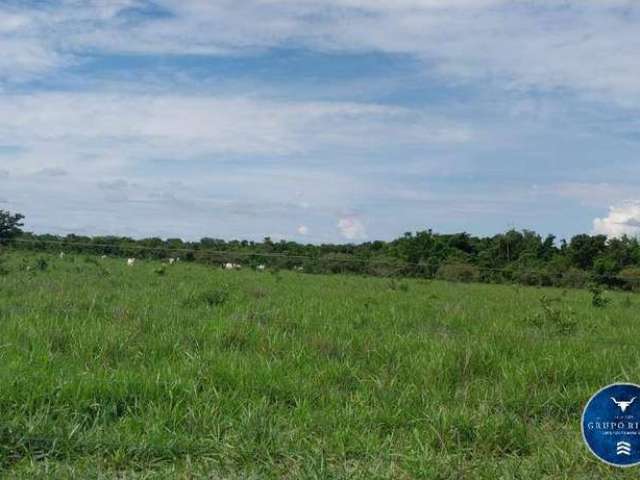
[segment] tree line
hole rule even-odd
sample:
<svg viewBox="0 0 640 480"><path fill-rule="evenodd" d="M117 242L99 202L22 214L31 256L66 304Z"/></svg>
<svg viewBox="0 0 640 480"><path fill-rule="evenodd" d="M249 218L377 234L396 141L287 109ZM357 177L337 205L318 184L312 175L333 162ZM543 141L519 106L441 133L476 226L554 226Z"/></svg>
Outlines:
<svg viewBox="0 0 640 480"><path fill-rule="evenodd" d="M640 287L640 243L636 237L611 238L601 235L579 234L570 239L558 241L553 235L542 236L531 230L513 230L487 237L474 236L467 233L439 234L429 230L408 232L393 241L375 241L356 244L303 244L286 240L274 241L269 238L258 241L203 238L198 241L184 241L178 238L166 239L157 238L135 239L126 237L35 234L21 231L23 215L0 211L0 242L22 250L75 253L156 259L179 257L184 260L217 265L227 262L236 262L252 268L260 264L275 269L301 268L308 273L345 273L384 276L406 276L452 280L583 288L592 283L627 289Z"/></svg>

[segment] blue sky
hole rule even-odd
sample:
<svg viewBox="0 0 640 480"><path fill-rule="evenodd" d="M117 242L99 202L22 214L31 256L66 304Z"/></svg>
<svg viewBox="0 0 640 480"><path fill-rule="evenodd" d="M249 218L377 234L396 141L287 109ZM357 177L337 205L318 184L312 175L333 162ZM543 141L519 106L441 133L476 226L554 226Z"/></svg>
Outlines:
<svg viewBox="0 0 640 480"><path fill-rule="evenodd" d="M504 0L262 0L230 1L160 0L0 1L0 208L24 212L29 229L40 232L196 238L205 237L261 239L266 236L316 243L390 239L412 230L493 234L515 226L568 237L576 233L637 234L640 221L638 147L640 143L640 4L629 0L508 1Z"/></svg>

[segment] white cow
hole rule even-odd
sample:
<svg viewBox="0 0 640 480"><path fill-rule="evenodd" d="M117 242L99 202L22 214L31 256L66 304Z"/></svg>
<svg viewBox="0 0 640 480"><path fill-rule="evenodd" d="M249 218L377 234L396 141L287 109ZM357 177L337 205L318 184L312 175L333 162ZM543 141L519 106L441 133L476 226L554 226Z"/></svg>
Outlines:
<svg viewBox="0 0 640 480"><path fill-rule="evenodd" d="M257 270L260 271L264 271L266 268L266 266L262 264L261 264L257 266Z"/></svg>
<svg viewBox="0 0 640 480"><path fill-rule="evenodd" d="M64 252L60 252L59 257L60 259L64 259L65 255L65 253Z"/></svg>
<svg viewBox="0 0 640 480"><path fill-rule="evenodd" d="M230 263L225 263L223 267L224 267L225 270L233 270L234 268L234 264Z"/></svg>
<svg viewBox="0 0 640 480"><path fill-rule="evenodd" d="M131 267L134 266L136 259L134 258L128 258L127 262L127 266Z"/></svg>
<svg viewBox="0 0 640 480"><path fill-rule="evenodd" d="M169 258L168 261L169 264L172 265L174 264L176 260L173 258Z"/></svg>
<svg viewBox="0 0 640 480"><path fill-rule="evenodd" d="M107 259L107 255L102 255L101 258L103 260Z"/></svg>

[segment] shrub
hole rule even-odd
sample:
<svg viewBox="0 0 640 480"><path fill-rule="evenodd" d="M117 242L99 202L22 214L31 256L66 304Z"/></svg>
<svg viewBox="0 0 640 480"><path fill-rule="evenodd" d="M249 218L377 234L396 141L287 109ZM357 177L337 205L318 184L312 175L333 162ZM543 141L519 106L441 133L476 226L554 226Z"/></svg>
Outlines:
<svg viewBox="0 0 640 480"><path fill-rule="evenodd" d="M192 307L204 304L210 307L223 305L228 299L229 293L226 287L199 292L193 292L185 299L184 304Z"/></svg>
<svg viewBox="0 0 640 480"><path fill-rule="evenodd" d="M469 282L477 281L479 279L480 275L479 269L473 265L466 263L451 263L440 266L436 274L437 279L450 281Z"/></svg>
<svg viewBox="0 0 640 480"><path fill-rule="evenodd" d="M537 313L528 319L530 323L542 330L549 330L554 333L567 335L573 333L577 328L578 323L572 309L564 306L563 307L562 298L550 298L544 295L540 300L541 310Z"/></svg>
<svg viewBox="0 0 640 480"><path fill-rule="evenodd" d="M590 281L590 277L588 272L572 267L562 274L558 286L572 288L583 288L587 286Z"/></svg>
<svg viewBox="0 0 640 480"><path fill-rule="evenodd" d="M370 275L385 277L390 277L404 274L406 270L406 266L404 262L396 258L385 256L374 258L366 264L366 268L365 272Z"/></svg>
<svg viewBox="0 0 640 480"><path fill-rule="evenodd" d="M398 281L394 278L390 279L388 284L390 289L393 290L397 291L408 292L409 290L409 286L407 283Z"/></svg>
<svg viewBox="0 0 640 480"><path fill-rule="evenodd" d="M619 272L618 276L625 284L626 288L630 290L640 290L640 267L628 267Z"/></svg>
<svg viewBox="0 0 640 480"><path fill-rule="evenodd" d="M603 296L604 291L601 285L597 284L592 284L590 287L590 291L592 295L592 305L597 308L606 307L610 302L612 300Z"/></svg>
<svg viewBox="0 0 640 480"><path fill-rule="evenodd" d="M358 262L356 258L352 255L341 253L330 253L322 256L320 259L320 264L324 271L327 272L336 274L341 273L359 273L359 271L362 267L362 263Z"/></svg>
<svg viewBox="0 0 640 480"><path fill-rule="evenodd" d="M36 269L40 271L46 271L48 268L48 263L45 258L41 257L40 257L36 260L35 267Z"/></svg>
<svg viewBox="0 0 640 480"><path fill-rule="evenodd" d="M0 276L5 275L7 275L9 272L8 268L7 268L5 259L0 255Z"/></svg>
<svg viewBox="0 0 640 480"><path fill-rule="evenodd" d="M533 267L527 269L525 266L513 272L512 279L518 283L531 286L553 286L552 275L544 269Z"/></svg>

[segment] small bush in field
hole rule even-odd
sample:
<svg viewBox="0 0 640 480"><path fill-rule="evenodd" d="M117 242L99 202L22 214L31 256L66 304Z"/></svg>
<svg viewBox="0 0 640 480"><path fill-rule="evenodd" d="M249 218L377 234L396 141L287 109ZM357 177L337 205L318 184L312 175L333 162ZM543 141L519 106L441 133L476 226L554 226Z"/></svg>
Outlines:
<svg viewBox="0 0 640 480"><path fill-rule="evenodd" d="M184 301L185 305L195 307L203 304L209 307L221 306L226 303L229 297L229 293L227 287L216 288L216 289L198 292L192 292Z"/></svg>
<svg viewBox="0 0 640 480"><path fill-rule="evenodd" d="M45 258L41 257L40 257L36 260L35 267L36 269L40 271L46 271L48 268L48 263Z"/></svg>
<svg viewBox="0 0 640 480"><path fill-rule="evenodd" d="M636 291L640 289L640 267L627 267L618 273L618 277L624 281L627 289Z"/></svg>
<svg viewBox="0 0 640 480"><path fill-rule="evenodd" d="M0 255L0 276L5 275L9 274L9 270L6 264L6 262Z"/></svg>
<svg viewBox="0 0 640 480"><path fill-rule="evenodd" d="M473 265L465 263L451 263L440 266L436 274L437 278L442 280L460 282L471 282L479 280L480 274L479 269Z"/></svg>
<svg viewBox="0 0 640 480"><path fill-rule="evenodd" d="M589 273L579 269L572 267L566 271L562 274L557 286L572 288L584 288L589 282Z"/></svg>
<svg viewBox="0 0 640 480"><path fill-rule="evenodd" d="M610 302L612 300L604 296L604 291L601 285L594 284L590 287L590 291L592 295L592 305L597 308L601 308L606 307Z"/></svg>
<svg viewBox="0 0 640 480"><path fill-rule="evenodd" d="M392 290L407 292L409 291L409 287L407 283L403 282L397 280L392 278L389 282L389 288Z"/></svg>
<svg viewBox="0 0 640 480"><path fill-rule="evenodd" d="M529 318L529 322L538 328L544 330L549 330L555 333L562 334L569 334L574 333L578 325L575 315L572 309L563 305L562 298L552 298L544 296L539 300L541 309L538 313Z"/></svg>
<svg viewBox="0 0 640 480"><path fill-rule="evenodd" d="M110 273L106 267L99 261L95 257L89 256L84 256L83 261L88 264L95 266L99 273L101 275L105 277L110 275Z"/></svg>
<svg viewBox="0 0 640 480"><path fill-rule="evenodd" d="M367 265L366 272L370 275L385 277L390 277L399 275L406 269L406 265L401 260L391 257L384 257L372 259Z"/></svg>

